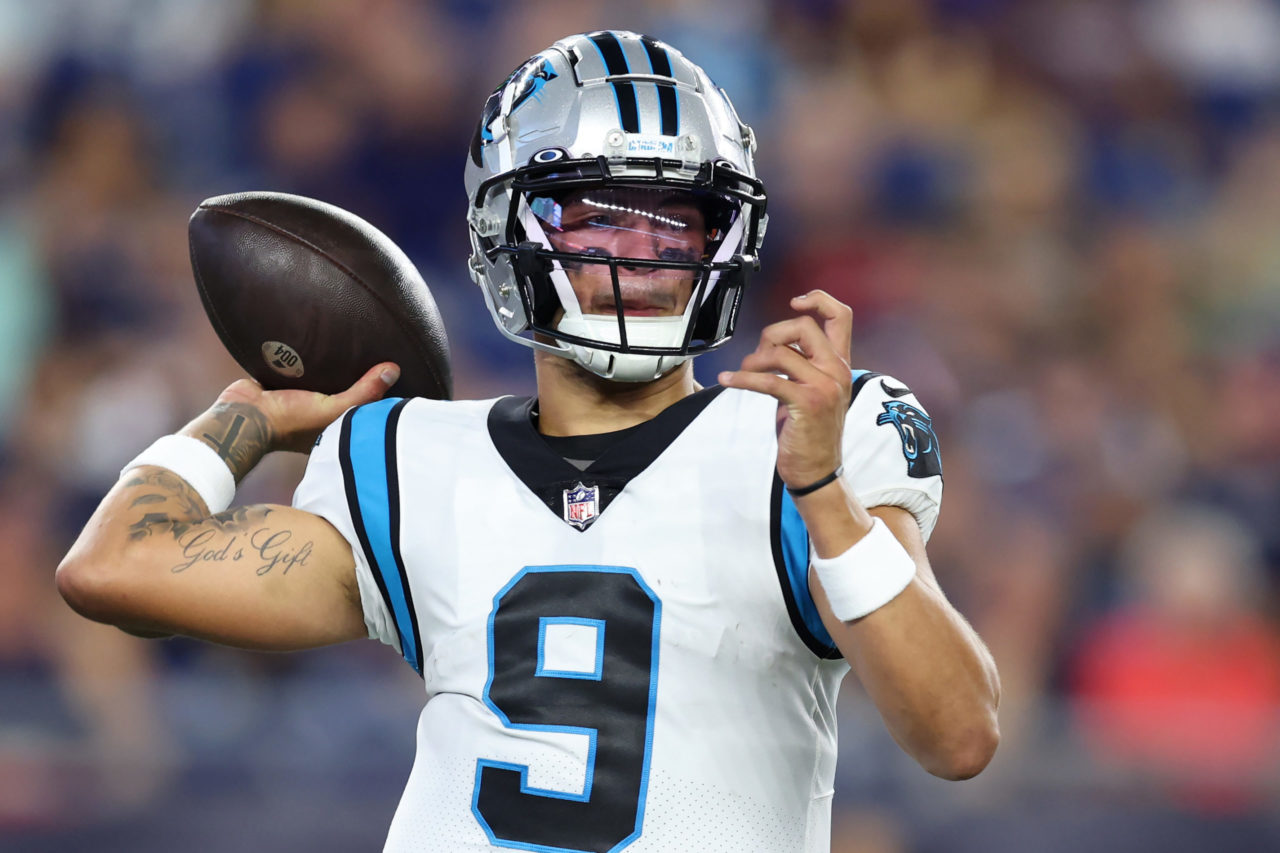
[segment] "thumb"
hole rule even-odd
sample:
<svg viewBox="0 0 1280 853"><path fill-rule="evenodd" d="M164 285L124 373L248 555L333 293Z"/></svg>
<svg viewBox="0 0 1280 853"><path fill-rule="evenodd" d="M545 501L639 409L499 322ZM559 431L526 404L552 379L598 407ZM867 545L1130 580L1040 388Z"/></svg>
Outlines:
<svg viewBox="0 0 1280 853"><path fill-rule="evenodd" d="M394 362L383 362L372 367L348 389L333 396L333 401L338 404L339 410L344 410L353 406L361 405L381 399L400 377L400 368Z"/></svg>

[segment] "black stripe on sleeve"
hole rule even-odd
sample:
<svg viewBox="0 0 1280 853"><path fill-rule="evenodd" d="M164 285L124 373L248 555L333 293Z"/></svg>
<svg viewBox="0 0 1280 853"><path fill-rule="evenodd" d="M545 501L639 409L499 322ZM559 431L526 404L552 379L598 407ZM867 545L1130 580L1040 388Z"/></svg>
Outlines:
<svg viewBox="0 0 1280 853"><path fill-rule="evenodd" d="M873 379L880 377L882 374L877 372L867 371L858 376L853 382L851 388L850 409L862 389Z"/></svg>
<svg viewBox="0 0 1280 853"><path fill-rule="evenodd" d="M388 612L394 616L395 611L391 599L371 548L361 512L350 450L352 423L356 409L352 409L345 414L341 428L338 453L351 520L360 545Z"/></svg>
<svg viewBox="0 0 1280 853"><path fill-rule="evenodd" d="M396 434L399 420L403 410L411 398L405 398L395 405L389 413L386 421L384 445L386 456L389 531L393 556L400 578L418 659L417 672L422 677L423 652L413 596L401 552L401 526Z"/></svg>
<svg viewBox="0 0 1280 853"><path fill-rule="evenodd" d="M806 624L793 590L782 543L782 524L783 482L775 470L770 502L770 539L775 567L788 616L794 629L806 647L819 658L830 660L839 659L842 655L839 650L816 637ZM807 565L804 572L804 582L807 583Z"/></svg>

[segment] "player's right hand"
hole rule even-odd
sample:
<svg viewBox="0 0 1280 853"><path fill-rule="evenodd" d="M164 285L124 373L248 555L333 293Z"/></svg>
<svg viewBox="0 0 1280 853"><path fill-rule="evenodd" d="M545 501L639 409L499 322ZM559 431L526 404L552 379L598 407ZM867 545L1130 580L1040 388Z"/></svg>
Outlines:
<svg viewBox="0 0 1280 853"><path fill-rule="evenodd" d="M266 390L256 381L246 378L237 380L221 393L211 408L184 428L181 432L211 443L240 479L267 452L275 450L309 452L321 431L350 408L381 399L400 376L399 366L391 362L383 362L372 367L348 389L335 395L296 389Z"/></svg>
<svg viewBox="0 0 1280 853"><path fill-rule="evenodd" d="M264 414L272 436L270 450L286 450L309 452L321 431L351 407L370 403L382 398L400 376L399 366L387 361L371 368L349 388L338 394L328 395L312 391L286 389L267 391L253 379L241 379L229 386L219 397L217 403L244 403L255 406Z"/></svg>

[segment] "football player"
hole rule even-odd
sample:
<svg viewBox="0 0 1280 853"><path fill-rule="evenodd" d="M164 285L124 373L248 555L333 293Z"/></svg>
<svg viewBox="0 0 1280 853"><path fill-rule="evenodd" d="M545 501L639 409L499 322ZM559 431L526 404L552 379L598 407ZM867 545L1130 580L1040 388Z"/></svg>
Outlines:
<svg viewBox="0 0 1280 853"><path fill-rule="evenodd" d="M372 636L396 648L425 681L415 763L389 833L386 850L687 851L816 851L828 849L839 682L852 667L899 744L932 774L958 780L980 772L997 746L998 675L983 644L938 588L923 546L937 519L943 481L935 434L921 402L898 380L850 367L851 311L819 290L792 299L793 316L765 328L754 351L710 388L695 382L691 359L729 339L765 234L767 193L754 171L754 136L703 70L667 44L625 31L569 36L522 64L488 99L465 164L472 274L501 333L535 351L537 397L458 402L380 398L397 376L395 364L376 365L348 392L330 397L237 382L177 436L163 437L128 466L58 570L59 589L79 612L145 635L179 633L248 648L295 649ZM227 511L237 481L269 450L311 450L293 506L246 506Z"/></svg>

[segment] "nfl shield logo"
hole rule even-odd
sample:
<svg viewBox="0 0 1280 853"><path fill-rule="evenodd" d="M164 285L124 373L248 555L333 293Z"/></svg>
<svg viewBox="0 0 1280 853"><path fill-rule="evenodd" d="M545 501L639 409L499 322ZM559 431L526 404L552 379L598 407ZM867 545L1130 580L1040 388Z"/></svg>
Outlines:
<svg viewBox="0 0 1280 853"><path fill-rule="evenodd" d="M574 488L564 490L563 495L564 506L563 515L565 521L580 530L584 530L596 519L599 509L599 486L593 486L589 487L580 482Z"/></svg>

